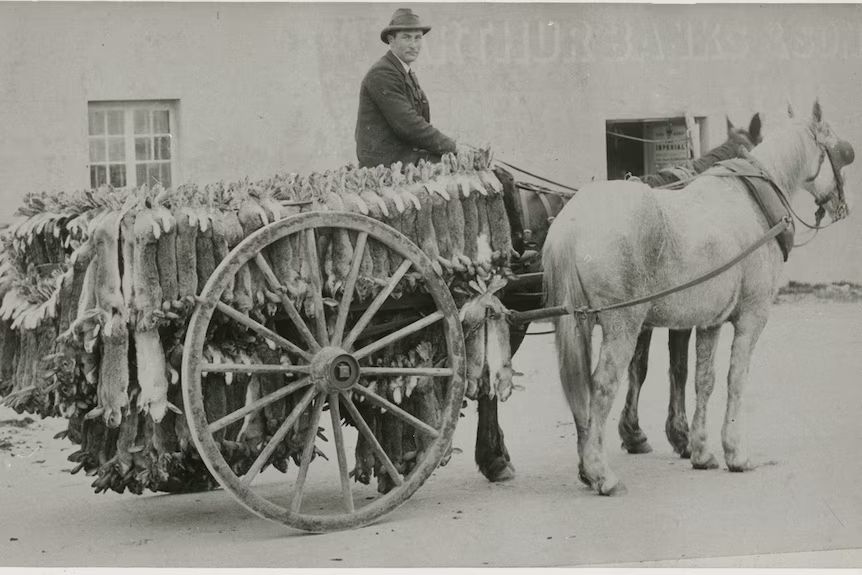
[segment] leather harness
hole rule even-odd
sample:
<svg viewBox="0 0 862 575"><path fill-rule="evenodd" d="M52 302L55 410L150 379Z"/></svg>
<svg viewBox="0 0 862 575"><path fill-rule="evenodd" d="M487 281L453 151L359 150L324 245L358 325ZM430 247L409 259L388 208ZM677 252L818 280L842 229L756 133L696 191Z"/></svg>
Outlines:
<svg viewBox="0 0 862 575"><path fill-rule="evenodd" d="M734 177L742 181L764 215L770 228L790 215L789 211L783 202L784 194L774 181L761 169L755 166L747 159L736 158L719 162L701 174L701 176ZM794 243L795 227L792 223L780 234L775 238L779 245L786 262Z"/></svg>

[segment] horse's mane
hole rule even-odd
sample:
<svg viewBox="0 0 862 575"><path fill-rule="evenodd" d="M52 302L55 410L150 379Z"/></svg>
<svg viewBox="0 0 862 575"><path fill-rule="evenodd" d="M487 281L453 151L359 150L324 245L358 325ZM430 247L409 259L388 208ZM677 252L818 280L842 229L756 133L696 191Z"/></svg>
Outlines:
<svg viewBox="0 0 862 575"><path fill-rule="evenodd" d="M737 157L740 153L738 148L741 144L731 137L722 144L710 150L698 158L689 161L685 164L691 164L692 169L699 174L705 171L718 162Z"/></svg>

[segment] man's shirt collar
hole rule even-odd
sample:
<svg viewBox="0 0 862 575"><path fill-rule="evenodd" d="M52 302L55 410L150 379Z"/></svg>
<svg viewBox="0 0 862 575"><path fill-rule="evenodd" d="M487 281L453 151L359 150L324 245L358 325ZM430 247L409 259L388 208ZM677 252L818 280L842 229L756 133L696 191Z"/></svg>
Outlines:
<svg viewBox="0 0 862 575"><path fill-rule="evenodd" d="M409 74L411 70L410 66L402 60L393 52L392 51L393 56L399 61L404 68L406 73L409 75Z"/></svg>

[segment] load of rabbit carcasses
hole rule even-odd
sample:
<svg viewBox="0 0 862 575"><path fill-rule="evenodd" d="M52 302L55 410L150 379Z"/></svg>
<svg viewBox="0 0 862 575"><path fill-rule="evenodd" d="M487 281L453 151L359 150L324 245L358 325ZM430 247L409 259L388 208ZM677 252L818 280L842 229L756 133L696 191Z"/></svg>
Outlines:
<svg viewBox="0 0 862 575"><path fill-rule="evenodd" d="M68 458L94 479L95 492L192 491L216 486L191 441L179 383L185 333L198 294L215 269L243 239L266 225L305 211L345 211L367 215L390 226L420 247L449 285L460 308L467 350L467 397L483 393L506 400L513 390L506 310L495 294L505 283L514 249L500 181L492 170L490 150L444 156L440 163L358 169L351 166L323 173L279 175L262 181L170 188L148 187L27 194L13 224L3 231L0 258L0 399L17 411L68 419L68 429L60 434L81 447ZM293 407L289 397L216 433L226 460L238 475L247 469ZM203 354L210 363L290 363L288 355L252 330L238 329L236 323L212 322ZM207 374L206 412L217 419L286 384L290 375L236 372ZM264 257L300 313L307 317L318 313L309 296L309 263L300 237L290 236L268 247ZM222 301L266 326L277 325L278 301L259 269L250 263L243 266L221 295ZM334 305L350 271L357 233L335 228L320 237L317 249L325 304ZM426 421L433 421L443 399L430 377L374 378L368 384L402 408ZM407 473L424 440L399 420L367 402L358 404L399 471ZM401 256L371 242L360 263L354 297L360 301L374 298L401 265ZM434 331L406 339L372 357L376 365L405 367L435 362L442 351ZM304 415L269 458L268 464L284 472L290 459L297 462L310 421ZM360 434L352 476L358 481L388 481L366 439ZM407 275L390 297L398 299L422 290L422 282Z"/></svg>

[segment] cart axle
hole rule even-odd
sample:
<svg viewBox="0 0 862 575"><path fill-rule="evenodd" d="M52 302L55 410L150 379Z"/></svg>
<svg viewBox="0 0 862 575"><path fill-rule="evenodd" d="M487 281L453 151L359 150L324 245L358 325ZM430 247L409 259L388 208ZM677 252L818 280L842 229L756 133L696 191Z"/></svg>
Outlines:
<svg viewBox="0 0 862 575"><path fill-rule="evenodd" d="M322 348L312 359L310 372L312 381L322 392L327 393L350 390L358 380L360 373L360 368L356 359L350 354L340 348L331 346Z"/></svg>

